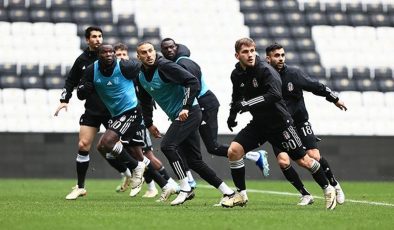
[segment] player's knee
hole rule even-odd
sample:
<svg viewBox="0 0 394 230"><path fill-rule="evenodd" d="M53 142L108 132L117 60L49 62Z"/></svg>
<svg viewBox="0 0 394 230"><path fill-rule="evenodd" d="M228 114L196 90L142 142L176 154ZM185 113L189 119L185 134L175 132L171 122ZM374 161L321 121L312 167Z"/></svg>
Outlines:
<svg viewBox="0 0 394 230"><path fill-rule="evenodd" d="M314 159L313 159L307 155L305 155L305 156L297 160L296 161L299 166L306 168L309 168L307 169L311 168L314 161Z"/></svg>
<svg viewBox="0 0 394 230"><path fill-rule="evenodd" d="M237 160L242 158L244 153L243 152L243 151L236 147L230 146L228 150L228 155L227 155L229 160Z"/></svg>
<svg viewBox="0 0 394 230"><path fill-rule="evenodd" d="M114 144L111 144L115 141L111 141L110 138L103 136L100 140L97 145L97 150L100 152L111 152L114 147Z"/></svg>
<svg viewBox="0 0 394 230"><path fill-rule="evenodd" d="M81 151L89 151L92 143L87 140L83 139L80 139L78 143L78 149Z"/></svg>
<svg viewBox="0 0 394 230"><path fill-rule="evenodd" d="M318 149L309 149L311 150L307 150L306 152L308 156L318 161L319 161L321 156L320 157L320 153Z"/></svg>
<svg viewBox="0 0 394 230"><path fill-rule="evenodd" d="M277 160L279 167L283 169L288 167L290 164L290 160L289 156L285 153L280 153L279 155L278 153Z"/></svg>
<svg viewBox="0 0 394 230"><path fill-rule="evenodd" d="M177 155L178 155L176 146L174 145L162 145L161 148L161 150L164 154L169 160L172 159L176 160L177 159L178 159Z"/></svg>

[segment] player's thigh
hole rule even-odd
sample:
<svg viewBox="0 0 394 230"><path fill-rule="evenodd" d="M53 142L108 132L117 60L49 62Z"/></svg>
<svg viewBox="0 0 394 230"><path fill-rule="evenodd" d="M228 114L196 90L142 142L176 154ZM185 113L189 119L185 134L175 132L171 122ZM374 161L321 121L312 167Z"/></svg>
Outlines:
<svg viewBox="0 0 394 230"><path fill-rule="evenodd" d="M249 123L246 127L241 130L236 136L233 141L241 145L244 153L248 152L262 145L266 142L266 135L262 132L260 132L264 129L255 124ZM231 149L231 144L230 147Z"/></svg>
<svg viewBox="0 0 394 230"><path fill-rule="evenodd" d="M268 141L274 146L283 152L289 153L288 154L292 160L297 160L303 158L305 155L305 148L302 143L302 142L295 129L293 126L289 126L283 130L273 133L268 136Z"/></svg>
<svg viewBox="0 0 394 230"><path fill-rule="evenodd" d="M306 149L306 150L317 149L317 138L314 133L311 125L310 122L304 122L300 124L297 124L296 126L297 132L299 135L303 144Z"/></svg>

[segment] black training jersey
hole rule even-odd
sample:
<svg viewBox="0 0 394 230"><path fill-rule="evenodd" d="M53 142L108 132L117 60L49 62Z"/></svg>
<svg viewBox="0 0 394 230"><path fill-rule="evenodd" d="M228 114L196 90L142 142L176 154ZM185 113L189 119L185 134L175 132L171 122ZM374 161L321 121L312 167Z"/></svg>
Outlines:
<svg viewBox="0 0 394 230"><path fill-rule="evenodd" d="M314 79L311 78L305 73L298 68L293 66L289 66L285 65L281 71L279 72L281 77L282 83L282 94L285 101L288 109L293 119L296 124L304 122L308 120L309 116L305 106L303 94L303 90L309 91L316 95L326 97L326 100L335 103L339 100L336 94L323 84Z"/></svg>
<svg viewBox="0 0 394 230"><path fill-rule="evenodd" d="M98 59L97 53L94 51L89 51L89 48L86 48L83 52L75 61L67 77L63 91L61 97L60 102L68 103L72 95L74 88L76 88L80 81L86 68L93 63ZM85 112L91 115L102 116L110 116L109 112L95 91L90 96L86 98L85 105Z"/></svg>
<svg viewBox="0 0 394 230"><path fill-rule="evenodd" d="M292 121L289 112L287 111L285 103L282 97L281 88L282 83L279 74L269 64L264 61L260 61L260 59L257 55L255 67L245 69L241 68L240 63L237 63L236 67L231 74L231 78L233 85L232 100L230 112L233 114L237 112L233 105L239 101L244 101L250 108L249 110L253 117L253 122L255 122L263 125L267 128L261 131L273 131L288 126Z"/></svg>
<svg viewBox="0 0 394 230"><path fill-rule="evenodd" d="M197 98L200 106L203 111L208 111L216 109L220 106L220 104L216 96L212 91L208 90L205 94ZM177 63L197 78L201 85L201 80L202 74L200 66L190 58L182 58L184 59L180 59ZM178 44L177 53L173 61L176 61L178 58L183 57L190 57L190 51L186 46L181 44Z"/></svg>

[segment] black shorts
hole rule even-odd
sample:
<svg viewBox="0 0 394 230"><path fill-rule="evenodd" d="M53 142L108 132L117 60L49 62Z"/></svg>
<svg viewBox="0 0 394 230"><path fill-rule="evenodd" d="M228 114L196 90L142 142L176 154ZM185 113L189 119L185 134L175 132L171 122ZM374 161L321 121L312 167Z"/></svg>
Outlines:
<svg viewBox="0 0 394 230"><path fill-rule="evenodd" d="M294 127L290 125L283 129L277 132L267 132L265 127L257 123L252 121L245 128L241 130L235 138L234 141L242 145L244 149L245 153L257 148L262 145L267 141L273 146L281 150L281 152L287 152L291 158L291 159L296 160L300 159L305 156L305 149Z"/></svg>
<svg viewBox="0 0 394 230"><path fill-rule="evenodd" d="M109 125L108 129L109 129L115 132L121 137L122 137L122 140L129 140L133 138L137 133L141 129L142 117L140 113L137 109L132 109L127 111L120 115L113 117L109 120Z"/></svg>
<svg viewBox="0 0 394 230"><path fill-rule="evenodd" d="M125 144L132 146L142 146L143 150L143 152L152 151L153 151L153 145L150 136L148 128L147 130L144 124L141 124L139 129L136 133L132 138L126 139L125 137L121 137L122 143Z"/></svg>
<svg viewBox="0 0 394 230"><path fill-rule="evenodd" d="M85 113L81 115L79 122L80 125L88 126L98 128L96 129L100 129L101 123L107 130L108 126L108 123L111 118L111 116L103 116L91 115L87 113L86 114L86 110Z"/></svg>
<svg viewBox="0 0 394 230"><path fill-rule="evenodd" d="M296 125L297 132L306 150L315 149L317 148L317 142L319 139L314 135L310 122L306 121L307 122L300 123ZM273 146L273 150L276 156L281 152L284 152L278 148L274 147Z"/></svg>

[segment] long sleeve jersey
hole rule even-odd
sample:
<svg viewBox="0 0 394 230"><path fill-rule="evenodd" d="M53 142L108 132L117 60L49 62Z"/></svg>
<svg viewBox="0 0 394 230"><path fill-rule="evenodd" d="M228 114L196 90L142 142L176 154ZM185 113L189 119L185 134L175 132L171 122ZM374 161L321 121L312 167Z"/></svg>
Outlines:
<svg viewBox="0 0 394 230"><path fill-rule="evenodd" d="M177 64L162 57L158 56L153 66L147 70L143 65L138 79L137 77L138 94L143 112L143 116L146 127L150 127L153 123L152 116L153 106L152 99L164 110L171 120L174 120L182 109L190 109L195 104L198 93L200 89L200 86L197 78L185 70ZM177 86L183 87L181 94L172 91ZM156 94L160 89L161 95Z"/></svg>
<svg viewBox="0 0 394 230"><path fill-rule="evenodd" d="M190 51L186 46L181 44L177 44L178 46L177 53L173 61L175 61L186 70L195 76L199 80L201 87L202 91L204 87L208 87L205 84L204 77L201 71L200 67L196 62L189 58L191 53L190 52ZM207 91L205 92L197 98L200 106L204 111L208 111L216 109L220 106L220 104L216 96L211 90L207 89ZM186 58L181 58L183 57L188 57Z"/></svg>
<svg viewBox="0 0 394 230"><path fill-rule="evenodd" d="M83 74L87 67L97 60L97 53L94 51L90 51L87 47L83 52L75 61L66 79L65 84L61 97L60 102L64 103L68 103L72 95L74 88L76 88L80 81L83 76ZM93 93L87 97L86 96L85 107L86 113L93 115L102 116L110 116L109 112L99 97L96 93Z"/></svg>
<svg viewBox="0 0 394 230"><path fill-rule="evenodd" d="M289 112L287 111L285 103L283 99L281 90L282 84L280 77L277 71L264 61L261 61L259 57L256 57L256 62L254 67L243 69L238 62L236 68L232 71L231 80L233 85L232 100L230 111L231 114L235 114L239 111L235 110L234 105L236 102L243 101L250 107L250 112L253 117L254 122L264 125L265 129L264 131L274 131L280 128L286 127L288 125L292 122Z"/></svg>
<svg viewBox="0 0 394 230"><path fill-rule="evenodd" d="M87 82L91 82L94 86L95 91L100 97L113 116L119 115L128 110L135 108L138 104L134 85L134 81L138 76L140 68L140 64L133 60L129 61L123 61L115 60L112 65L106 67L99 61L95 62L87 68L81 81L80 85L84 85ZM90 95L83 89L86 87L78 87L77 95L79 99L84 99Z"/></svg>
<svg viewBox="0 0 394 230"><path fill-rule="evenodd" d="M288 109L293 119L296 124L301 123L307 121L309 117L305 104L303 94L303 90L307 91L319 96L325 97L327 101L331 102L336 103L339 99L335 93L329 88L316 80L311 78L305 73L296 67L290 66L285 65L283 69L279 72L281 77L282 83L282 94L285 101Z"/></svg>

